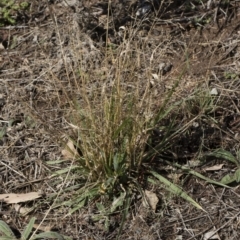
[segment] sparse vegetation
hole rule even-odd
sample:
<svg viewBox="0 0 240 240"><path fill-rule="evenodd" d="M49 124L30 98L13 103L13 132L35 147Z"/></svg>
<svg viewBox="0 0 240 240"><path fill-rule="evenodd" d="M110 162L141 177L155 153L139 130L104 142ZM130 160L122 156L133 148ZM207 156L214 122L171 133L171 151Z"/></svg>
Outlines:
<svg viewBox="0 0 240 240"><path fill-rule="evenodd" d="M240 182L238 124L237 115L239 107L238 94L238 65L230 63L237 58L234 44L240 41L221 42L229 41L227 37L217 38L215 32L210 36L208 27L220 18L225 5L203 1L173 2L169 5L163 1L159 11L161 19L155 20L157 11L137 19L122 17L123 8L118 9L119 5L110 2L97 7L104 8L100 18L87 4L76 16L67 18L62 12L57 12L53 2L41 5L48 9L48 14L40 19L48 19L51 29L44 23L41 27L45 29L41 35L35 27L27 37L30 50L21 55L25 57L19 75L14 64L10 62L13 76L22 76L23 81L18 83L19 92L14 93L15 101L21 105L17 116L12 117L10 112L3 108L5 116L0 122L0 144L3 148L6 157L14 153L18 161L2 162L4 171L3 180L5 187L2 192L19 191L23 192L43 190L42 199L36 199L29 214L39 216L40 227L44 222L65 223L57 228L66 235L71 235L71 231L75 231L73 239L78 239L100 233L100 240L108 234L108 239L122 239L129 224L134 238L143 238L138 234L144 226L143 222L153 226L152 222L162 224L160 230L168 223L167 217L172 216L181 220L174 225L184 223L183 208L197 215L188 218L198 220L198 216L208 211L212 215L216 214L208 198L216 193L217 199L216 205L224 204L220 198L226 191L235 191L231 187ZM53 231L38 233L34 226L35 218L32 218L22 232L21 239L33 239L46 238L69 239ZM15 24L14 11L25 9L30 5L22 6L19 1L2 1L3 24ZM0 220L0 231L7 240L16 237L5 221ZM180 15L175 20L166 18L165 12L177 15L179 11L173 11L174 4L179 7ZM137 224L137 231L132 230L131 219L136 220L139 214L144 221ZM20 48L24 41L15 37L16 43L10 51ZM12 93L12 85L7 82L5 87L7 94ZM195 233L191 235L183 230L183 238L198 237ZM133 4L128 8L129 17L138 6ZM57 7L71 11L70 6L58 3ZM156 238L169 238L155 229ZM215 9L205 14L206 4L210 4ZM20 186L11 185L13 176L17 176L15 182L21 182ZM24 216L17 210L18 226ZM215 70L219 62L224 62L222 71ZM9 142L16 132L22 132L16 140ZM39 135L45 139L37 144L33 143ZM31 51L37 54L31 60L27 59ZM90 230L90 226L99 227L97 231ZM183 14L191 14L189 18L183 18ZM70 230L64 227L66 222L70 225ZM234 12L228 2L228 11ZM215 225L221 229L223 222ZM236 31L237 21L232 31ZM9 72L2 76L8 78ZM177 31L169 30L168 26ZM175 230L171 227L170 234Z"/></svg>
<svg viewBox="0 0 240 240"><path fill-rule="evenodd" d="M9 226L4 222L0 220L0 236L2 240L13 240L17 239L24 240L30 239L29 240L41 239L45 238L50 239L56 239L61 240L63 239L70 240L70 238L61 235L55 232L51 232L51 231L38 234L31 234L33 233L34 223L36 219L34 218L32 218L22 233L20 238L16 237L15 235Z"/></svg>
<svg viewBox="0 0 240 240"><path fill-rule="evenodd" d="M0 3L0 26L4 26L9 24L12 25L16 24L16 20L17 14L19 11L25 11L29 6L30 5L29 2L25 1L20 2L15 0L1 0Z"/></svg>

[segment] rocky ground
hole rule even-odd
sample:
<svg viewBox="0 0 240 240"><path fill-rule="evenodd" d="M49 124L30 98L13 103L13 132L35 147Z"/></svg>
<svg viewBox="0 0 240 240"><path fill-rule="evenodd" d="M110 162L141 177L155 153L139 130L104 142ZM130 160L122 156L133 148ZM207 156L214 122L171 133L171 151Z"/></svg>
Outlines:
<svg viewBox="0 0 240 240"><path fill-rule="evenodd" d="M118 233L120 220L118 214L109 217L110 226L107 231L103 221L92 221L91 216L95 206L89 205L80 212L67 216L68 208L53 209L46 215L50 203L45 197L58 192L61 179L52 180L49 173L56 168L45 164L50 160L58 160L62 158L58 137L60 132L69 130L69 126L63 117L68 110L69 102L64 92L77 95L72 87L75 80L71 72L77 69L77 63L81 63L82 70L86 72L90 69L95 73L89 84L89 89L98 88L98 74L111 75L112 61L109 57L104 69L102 62L106 60L106 45L117 49L123 47L126 40L132 38L129 48L141 51L141 57L135 71L143 85L150 74L153 78L153 89L156 93L156 107L159 96L171 88L184 70L184 77L180 80L175 100L190 96L200 88L207 88L219 97L218 108L214 113L217 121L215 125L203 121L199 123L201 131L193 128L188 135L179 139L175 147L180 161L186 161L194 158L200 144L204 145L206 152L220 147L236 154L239 150L240 108L240 3L236 1L157 1L144 5L135 0L112 0L109 8L109 1L101 0L84 1L64 0L42 1L32 0L28 10L15 12L16 24L12 26L6 25L0 28L0 193L21 193L41 190L44 194L40 205L36 199L34 210L22 216L12 205L1 203L0 210L0 218L18 232L25 227L31 216L35 216L38 224L44 219L43 225L74 239L115 239ZM126 221L120 239L240 239L240 192L238 183L228 189L218 187L187 176L182 182L184 190L190 194L207 212L200 211L181 199L169 196L162 187L153 189L157 194L160 201L155 213L143 207L141 201L136 201ZM227 173L236 171L236 166L216 158L201 166L197 166L197 170L217 180ZM206 171L207 167L216 165L224 163L220 170ZM155 81L154 74L161 75L161 81ZM31 207L33 203L26 203L23 207ZM184 154L188 148L188 157Z"/></svg>

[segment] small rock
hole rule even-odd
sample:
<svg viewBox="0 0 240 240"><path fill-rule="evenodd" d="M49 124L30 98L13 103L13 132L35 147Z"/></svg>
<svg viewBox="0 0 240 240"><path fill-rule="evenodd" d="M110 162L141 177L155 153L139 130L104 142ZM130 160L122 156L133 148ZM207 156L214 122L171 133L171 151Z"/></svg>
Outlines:
<svg viewBox="0 0 240 240"><path fill-rule="evenodd" d="M198 128L199 127L199 123L197 122L193 122L192 125L194 128Z"/></svg>
<svg viewBox="0 0 240 240"><path fill-rule="evenodd" d="M152 4L150 2L142 0L141 2L140 0L140 5L136 13L137 18L138 17L142 17L144 16L152 10Z"/></svg>
<svg viewBox="0 0 240 240"><path fill-rule="evenodd" d="M214 88L210 91L210 95L213 95L217 96L218 94L218 92L216 88Z"/></svg>
<svg viewBox="0 0 240 240"><path fill-rule="evenodd" d="M163 62L159 64L159 72L163 74L164 75L170 71L171 71L172 67L173 67L172 63L167 63Z"/></svg>

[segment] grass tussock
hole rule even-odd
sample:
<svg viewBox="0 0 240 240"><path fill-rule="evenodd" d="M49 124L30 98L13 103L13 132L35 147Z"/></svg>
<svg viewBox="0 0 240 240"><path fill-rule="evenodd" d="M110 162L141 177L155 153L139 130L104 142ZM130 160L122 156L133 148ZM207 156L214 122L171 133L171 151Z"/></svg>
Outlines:
<svg viewBox="0 0 240 240"><path fill-rule="evenodd" d="M82 204L91 198L98 196L109 196L112 201L122 195L121 192L136 191L134 190L142 191L140 186L143 179L143 172L147 176L151 167L148 163L160 150L165 151L168 147L169 135L174 124L170 123L163 141L158 143L153 149L151 136L154 129L168 114L176 108L177 104L173 104L171 98L179 80L176 79L174 87L168 92L156 97L156 92L153 85L152 75L151 71L143 69L148 60L143 58L143 53L140 48L136 49L136 46L132 40L128 40L116 49L111 45L107 45L104 51L104 54L98 67L92 58L87 64L79 55L75 55L75 62L77 69L73 69L74 77L69 82L72 88L70 93L64 90L65 96L71 107L67 109L65 117L69 125L72 129L72 134L68 137L75 147L75 151L69 149L69 151L73 151L74 161L72 168L82 181L82 187L79 191L84 194L83 199L77 195L77 202ZM76 49L84 49L85 46L78 46L74 45ZM98 54L94 48L89 54ZM73 203L77 205L74 210L78 209L79 204ZM138 74L142 71L142 76ZM157 81L160 81L161 75ZM88 69L86 65L90 66Z"/></svg>
<svg viewBox="0 0 240 240"><path fill-rule="evenodd" d="M108 71L100 73L98 78L95 72L84 72L76 76L77 81L75 81L80 99L73 99L74 103L68 115L67 121L72 124L75 129L72 140L78 151L78 155L75 163L79 166L78 170L88 183L98 188L98 194L109 194L113 196L118 196L120 191L125 191L131 186L135 185L142 172L143 159L147 159L146 153L146 149L150 147L149 142L149 137L154 126L168 111L160 108L156 111L153 107L155 103L154 95L152 89L150 79L138 79L136 76L137 62L133 62L132 51L126 52L121 48L114 52L110 47L106 49L106 55L100 68L109 69ZM93 81L98 87L93 88ZM136 58L140 58L136 52ZM111 65L108 64L110 58Z"/></svg>
<svg viewBox="0 0 240 240"><path fill-rule="evenodd" d="M8 35L4 33L2 50L10 54L3 54L2 83L0 98L0 107L3 113L0 120L0 146L3 150L5 160L1 161L2 168L3 192L27 192L42 189L42 197L34 202L25 202L23 212L15 208L17 214L10 209L8 203L2 205L16 217L16 221L0 221L0 235L6 239L35 239L44 238L71 239L54 232L61 229L69 235L74 231L77 239L94 232L105 230L98 239L106 237L116 239L122 231L125 223L129 224L129 230L122 235L134 238L146 238L137 229L152 235L152 230L156 231L157 238L178 235L177 229L185 229L186 212L190 213L189 219L198 225L201 218L203 228L209 229L208 222L197 214L208 210L208 216L215 216L219 221L209 218L210 223L215 222L216 228L226 224L214 209L224 207L225 212L221 214L227 216L226 197L236 205L230 196L231 186L238 185L240 180L239 127L239 72L237 48L239 44L237 30L239 24L236 4L230 2L226 4L206 1L176 2L169 3L163 0L160 5L148 3L142 5L137 3L111 1L95 5L84 0L75 7L53 1L40 3L35 1L29 5L16 7L12 0L7 6L7 1L2 1L4 6L3 27L9 30ZM21 26L17 32L11 30L20 26L5 26L7 24L15 25L14 21L29 9L29 26ZM210 189L204 182L226 188L220 195L217 188ZM175 220L169 228L166 219L173 215ZM24 57L23 61L14 60L16 54ZM26 218L27 214L37 214L37 218ZM142 219L147 223L146 231ZM59 146L62 154L59 158Z"/></svg>
<svg viewBox="0 0 240 240"><path fill-rule="evenodd" d="M181 197L203 211L201 206L196 202L174 181L163 173L169 166L174 174L177 168L185 174L193 175L209 183L227 187L224 182L214 181L188 167L179 163L178 151L174 152L175 148L181 150L183 141L188 141L189 132L193 125L197 126L204 122L216 124L215 113L220 97L210 94L208 87L200 89L197 80L189 94L183 94L185 77L190 71L188 57L185 63L180 65L178 72L174 71L164 77L163 70L159 70L159 63L165 57L168 50L168 44L159 44L152 51L148 49L146 41L138 42L134 40L134 31L124 35L123 41L118 45L107 42L103 48L96 48L92 40L84 34L79 33L80 42L74 38L70 39L71 49L61 49L62 58L61 62L64 67L57 70L65 72L65 80L56 77L56 69L52 68L50 75L56 87L61 86L61 94L57 97L63 109L63 116L69 129L60 132L65 136L65 142L62 161L52 161L48 164L55 165L70 160L67 166L53 173L52 177L59 176L64 178L64 184L68 186L57 195L64 194L68 196L66 200L59 202L56 197L53 208L63 205L70 207L69 215L78 210L88 203L94 202L100 215L95 216L97 220L102 217L108 222L106 216L119 211L123 214L122 220L123 224L133 199L140 193L150 207L145 192L148 185L162 186L173 194ZM194 152L196 159L204 152L204 141L194 141L193 145L198 149ZM61 43L61 34L58 35Z"/></svg>
<svg viewBox="0 0 240 240"><path fill-rule="evenodd" d="M195 201L178 186L159 173L163 169L155 162L163 162L168 165L181 169L180 165L171 160L174 154L169 157L169 153L179 136L185 132L193 122L205 115L214 108L213 98L208 94L202 93L193 95L185 99L178 99L178 86L184 74L184 70L176 76L172 76L172 86L165 92L159 83L164 80L161 73L155 74L147 68L149 62L156 65L152 52L150 59L146 59L141 47L133 41L133 37L130 37L117 47L111 44L107 44L101 56L101 61L98 61L99 53L92 44L90 39L90 51L88 55L96 56L87 60L85 55L77 55L86 51L86 44L82 45L73 41L73 45L76 50L74 57L75 69L70 69L65 60L66 72L74 75L68 78L68 85L70 85L70 91L64 90L65 97L69 103L65 116L66 120L72 131L68 136L65 150L71 152L70 156L73 160L70 166L55 173L61 175L66 172L68 180L74 179L76 186L73 198L63 203L71 206L70 214L79 209L91 200L100 198L103 205L99 208L110 214L120 208L129 209L134 193L139 192L144 197L144 186L147 182L153 184L163 184L168 191L184 198L198 208L203 209ZM186 168L182 169L209 182L225 186ZM154 49L154 53L161 53L159 60L164 55L167 48L160 44ZM191 122L183 122L178 126L183 105L185 108L185 118Z"/></svg>

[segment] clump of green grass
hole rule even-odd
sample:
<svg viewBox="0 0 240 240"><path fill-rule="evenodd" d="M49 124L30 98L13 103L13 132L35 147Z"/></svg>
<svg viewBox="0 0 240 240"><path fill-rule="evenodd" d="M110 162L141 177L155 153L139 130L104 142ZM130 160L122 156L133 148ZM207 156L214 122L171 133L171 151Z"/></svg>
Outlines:
<svg viewBox="0 0 240 240"><path fill-rule="evenodd" d="M214 157L229 161L231 163L235 164L236 170L232 173L227 174L221 179L221 183L226 184L239 184L240 180L240 152L239 148L236 152L236 156L235 156L230 152L223 149L217 149L205 155L205 157Z"/></svg>
<svg viewBox="0 0 240 240"><path fill-rule="evenodd" d="M72 134L66 138L74 147L73 149L68 143L66 147L70 153L71 163L68 167L55 172L53 176L65 176L65 182L71 182L75 185L64 189L64 192L72 192L69 200L62 202L56 202L56 206L63 205L70 207L69 215L73 213L92 201L96 201L96 205L101 217L106 218L106 227L108 223L107 216L117 211L121 211L123 215L122 220L123 224L129 210L134 194L139 193L144 197L144 187L146 183L161 185L174 194L181 197L203 211L201 206L177 185L172 183L168 178L160 174L158 163L162 162L176 169L181 169L184 173L191 174L207 182L226 187L223 183L219 183L175 162L174 159L165 158L165 153L171 148L176 138L188 129L188 122L181 127L177 126L177 117L171 117L181 115L181 107L185 99L174 101L174 95L183 76L184 72L175 79L172 89L156 97L151 78L153 73L148 70L143 70L142 77L136 74L143 65L147 64L140 49L130 49L129 45L135 46L131 37L116 49L106 48L100 66L93 68L94 63L88 63L88 67L84 67L85 62L76 60L78 69L71 69L66 65L66 73L73 73L73 80L69 78L70 92L63 86L63 92L70 106L66 111L66 119L72 129ZM213 110L213 97L205 95L200 97L192 97L185 102L189 102L189 118L194 121ZM153 140L153 131L164 129L164 135L157 140ZM48 163L54 165L60 162L52 161ZM81 58L76 55L76 59ZM57 84L62 84L59 80Z"/></svg>
<svg viewBox="0 0 240 240"><path fill-rule="evenodd" d="M27 240L27 239L31 240L47 238L48 239L56 239L60 240L65 239L71 240L71 238L64 236L61 235L56 232L52 232L52 231L36 234L33 231L34 226L35 218L31 218L29 222L21 234L21 238L17 238L11 229L4 221L0 220L0 236L2 240L16 240L18 239L23 240Z"/></svg>
<svg viewBox="0 0 240 240"><path fill-rule="evenodd" d="M54 174L60 174L73 172L75 178L79 178L80 183L75 191L75 196L63 204L70 205L72 208L71 213L79 209L89 201L98 198L105 199L106 202L111 202L109 209L105 211L111 213L120 207L123 209L128 209L131 201L131 197L134 192L138 192L143 193L142 182L147 181L156 184L160 182L170 191L184 198L199 208L202 209L196 202L176 185L172 184L169 180L159 174L152 166L152 159L160 159L177 168L181 168L181 166L164 158L164 152L171 148L171 141L184 131L188 127L184 125L182 128L175 128L176 123L174 118L164 128L165 133L163 138L153 145L152 133L154 129L160 129L162 120L167 118L173 111L177 114L179 107L183 101L173 103L172 98L174 93L181 78L175 81L175 85L161 100L162 104L158 108L154 107L156 100L153 93L150 80L141 81L134 76L134 68L129 63L130 55L121 54L121 47L115 57L114 63L112 67L115 70L108 86L106 73L98 79L98 88L93 88L94 82L91 78L97 77L92 74L80 72L75 89L78 89L77 93L81 96L80 100L73 99L70 111L68 114L67 120L74 129L74 134L70 137L71 141L75 147L75 150L69 149L72 154L74 161L70 168L58 171ZM191 170L188 172L209 182L219 184ZM125 69L131 69L126 79ZM69 174L67 176L70 180L73 175ZM109 56L113 57L112 53L110 51ZM68 94L67 98L71 98ZM183 171L187 171L186 167Z"/></svg>
<svg viewBox="0 0 240 240"><path fill-rule="evenodd" d="M27 9L29 6L30 5L29 2L25 1L19 2L21 3L14 1L16 0L1 0L0 3L0 26L4 26L9 24L12 25L16 24L16 19L14 16L16 15L18 11L22 11Z"/></svg>

